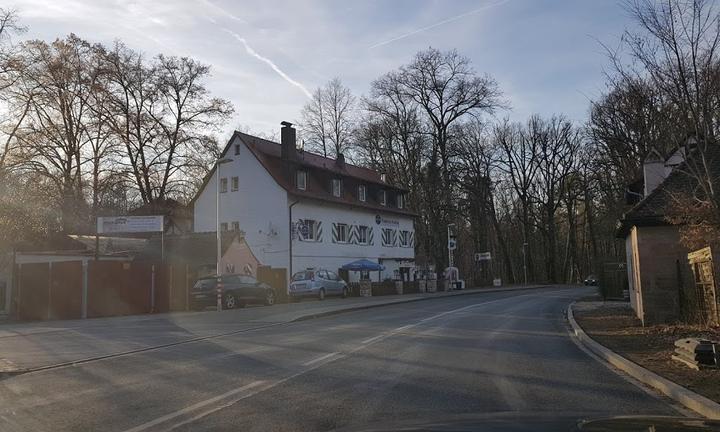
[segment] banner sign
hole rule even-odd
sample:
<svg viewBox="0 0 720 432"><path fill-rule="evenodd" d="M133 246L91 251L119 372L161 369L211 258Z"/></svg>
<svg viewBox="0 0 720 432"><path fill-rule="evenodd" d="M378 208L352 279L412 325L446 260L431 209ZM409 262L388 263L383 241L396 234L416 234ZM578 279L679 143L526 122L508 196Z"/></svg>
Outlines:
<svg viewBox="0 0 720 432"><path fill-rule="evenodd" d="M116 217L97 217L97 234L122 233L164 232L164 216L118 216Z"/></svg>

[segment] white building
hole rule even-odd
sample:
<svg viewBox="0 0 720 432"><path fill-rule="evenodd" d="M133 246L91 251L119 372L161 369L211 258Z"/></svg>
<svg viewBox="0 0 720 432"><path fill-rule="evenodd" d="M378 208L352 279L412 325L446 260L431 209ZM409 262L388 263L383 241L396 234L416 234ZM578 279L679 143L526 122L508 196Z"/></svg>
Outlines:
<svg viewBox="0 0 720 432"><path fill-rule="evenodd" d="M280 144L235 131L220 158L232 161L220 164L220 216L221 230L243 230L250 248L262 265L289 269L289 274L311 267L324 268L336 272L343 265L359 259L368 259L386 266L381 278L411 278L414 261L414 213L407 208L406 190L385 182L384 176L375 171L345 163L342 155L336 160L296 149L296 133L291 124L283 122ZM194 232L216 231L217 164L194 199ZM350 281L356 281L361 275L349 272Z"/></svg>

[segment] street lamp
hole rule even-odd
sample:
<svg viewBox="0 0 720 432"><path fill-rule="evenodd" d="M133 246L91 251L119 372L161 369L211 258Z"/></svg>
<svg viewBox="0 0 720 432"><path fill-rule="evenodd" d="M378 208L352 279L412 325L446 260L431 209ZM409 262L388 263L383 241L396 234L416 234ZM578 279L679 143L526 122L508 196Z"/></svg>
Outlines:
<svg viewBox="0 0 720 432"><path fill-rule="evenodd" d="M524 279L524 283L526 286L528 282L527 279L527 269L526 250L528 243L524 241L522 250L523 254L523 261Z"/></svg>
<svg viewBox="0 0 720 432"><path fill-rule="evenodd" d="M223 158L225 159L219 159L216 163L216 235L217 257L216 262L217 288L217 310L218 312L222 310L222 295L221 272L221 241L220 218L220 166L223 164L229 163L233 161L233 159Z"/></svg>

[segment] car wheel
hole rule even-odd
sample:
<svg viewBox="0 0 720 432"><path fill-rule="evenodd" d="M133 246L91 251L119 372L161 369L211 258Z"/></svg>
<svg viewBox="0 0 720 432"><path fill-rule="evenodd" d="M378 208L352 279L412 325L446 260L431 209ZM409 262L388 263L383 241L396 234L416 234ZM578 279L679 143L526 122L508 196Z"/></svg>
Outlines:
<svg viewBox="0 0 720 432"><path fill-rule="evenodd" d="M321 301L325 299L325 292L324 288L321 288L318 293L318 297Z"/></svg>
<svg viewBox="0 0 720 432"><path fill-rule="evenodd" d="M347 287L343 287L342 294L342 298L347 298L348 294L348 290Z"/></svg>
<svg viewBox="0 0 720 432"><path fill-rule="evenodd" d="M230 293L229 293L225 295L224 301L224 305L226 309L233 309L237 307L238 303L234 295Z"/></svg>
<svg viewBox="0 0 720 432"><path fill-rule="evenodd" d="M265 305L270 306L272 306L275 302L275 295L274 291L270 289L271 290L267 290L265 298Z"/></svg>

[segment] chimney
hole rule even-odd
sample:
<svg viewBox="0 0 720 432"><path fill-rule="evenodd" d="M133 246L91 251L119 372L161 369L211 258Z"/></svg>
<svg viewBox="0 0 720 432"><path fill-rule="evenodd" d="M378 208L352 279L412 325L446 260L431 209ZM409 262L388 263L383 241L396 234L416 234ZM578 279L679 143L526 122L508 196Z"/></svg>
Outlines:
<svg viewBox="0 0 720 432"><path fill-rule="evenodd" d="M643 164L644 192L645 198L663 182L667 175L665 168L664 158L660 154L655 148L652 148L644 159Z"/></svg>
<svg viewBox="0 0 720 432"><path fill-rule="evenodd" d="M338 153L336 160L336 165L341 168L345 165L345 158L343 154L344 153Z"/></svg>
<svg viewBox="0 0 720 432"><path fill-rule="evenodd" d="M292 124L286 121L281 122L281 126L282 124L281 133L281 156L282 160L289 160L295 158L296 146L296 131Z"/></svg>

